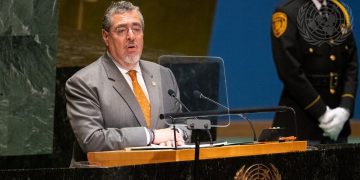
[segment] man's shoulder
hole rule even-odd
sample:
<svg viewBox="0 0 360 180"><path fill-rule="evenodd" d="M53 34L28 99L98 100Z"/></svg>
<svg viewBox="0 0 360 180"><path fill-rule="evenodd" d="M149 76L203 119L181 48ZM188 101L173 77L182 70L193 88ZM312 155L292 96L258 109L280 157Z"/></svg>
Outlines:
<svg viewBox="0 0 360 180"><path fill-rule="evenodd" d="M281 4L276 7L275 12L279 12L277 11L283 12L287 14L297 14L298 11L303 5L307 3L311 3L313 1L307 0L286 0Z"/></svg>
<svg viewBox="0 0 360 180"><path fill-rule="evenodd" d="M104 57L102 56L93 62L82 68L73 75L68 79L75 78L80 78L93 77L97 74L103 69L101 61L102 61Z"/></svg>
<svg viewBox="0 0 360 180"><path fill-rule="evenodd" d="M157 63L145 60L140 60L140 65L150 70L159 70L157 69L163 70L167 69L167 68Z"/></svg>
<svg viewBox="0 0 360 180"><path fill-rule="evenodd" d="M140 62L142 64L146 66L148 66L155 67L160 66L160 65L154 62L146 60L141 59Z"/></svg>

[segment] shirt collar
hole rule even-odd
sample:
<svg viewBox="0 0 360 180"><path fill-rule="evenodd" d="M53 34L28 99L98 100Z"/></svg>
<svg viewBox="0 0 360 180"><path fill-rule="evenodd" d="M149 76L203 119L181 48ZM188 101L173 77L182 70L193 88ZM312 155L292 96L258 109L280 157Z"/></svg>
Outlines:
<svg viewBox="0 0 360 180"><path fill-rule="evenodd" d="M318 10L320 10L320 9L322 5L326 6L327 5L327 1L325 0L324 0L322 4L317 0L312 0L312 1Z"/></svg>
<svg viewBox="0 0 360 180"><path fill-rule="evenodd" d="M120 71L121 73L126 75L127 74L129 70L126 69L121 66L111 55L107 50L107 54L115 64ZM141 70L139 63L138 62L132 70L138 71L136 72L140 75L142 75Z"/></svg>

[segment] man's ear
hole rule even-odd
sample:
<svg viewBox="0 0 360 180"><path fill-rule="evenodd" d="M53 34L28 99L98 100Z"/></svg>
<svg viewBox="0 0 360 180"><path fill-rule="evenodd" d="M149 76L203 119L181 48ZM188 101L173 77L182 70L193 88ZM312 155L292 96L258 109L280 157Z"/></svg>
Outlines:
<svg viewBox="0 0 360 180"><path fill-rule="evenodd" d="M102 37L104 42L107 47L109 43L108 42L109 36L109 32L105 31L107 30L102 29Z"/></svg>

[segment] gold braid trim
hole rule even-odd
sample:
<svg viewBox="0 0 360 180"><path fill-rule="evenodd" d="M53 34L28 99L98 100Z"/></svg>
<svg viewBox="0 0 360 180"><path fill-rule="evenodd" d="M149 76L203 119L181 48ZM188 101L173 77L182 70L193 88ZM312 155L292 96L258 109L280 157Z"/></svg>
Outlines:
<svg viewBox="0 0 360 180"><path fill-rule="evenodd" d="M310 108L314 105L320 100L320 96L317 96L314 101L312 101L309 105L304 108L306 110Z"/></svg>
<svg viewBox="0 0 360 180"><path fill-rule="evenodd" d="M349 28L350 28L351 24L350 23L350 16L346 9L341 3L336 0L331 0L332 2L338 6L343 13L345 17L346 27Z"/></svg>
<svg viewBox="0 0 360 180"><path fill-rule="evenodd" d="M344 97L342 98L347 97L354 99L354 95L352 94L351 94L348 93L344 94L340 97Z"/></svg>

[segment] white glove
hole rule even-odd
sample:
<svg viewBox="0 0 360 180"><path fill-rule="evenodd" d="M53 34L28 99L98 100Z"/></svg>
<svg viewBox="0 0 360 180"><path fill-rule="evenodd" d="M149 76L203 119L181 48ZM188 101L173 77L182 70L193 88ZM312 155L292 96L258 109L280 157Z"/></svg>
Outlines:
<svg viewBox="0 0 360 180"><path fill-rule="evenodd" d="M333 113L331 109L327 106L326 105L326 110L324 114L323 115L319 117L318 122L319 120L320 124L326 124L328 123L334 118L335 114L336 113Z"/></svg>
<svg viewBox="0 0 360 180"><path fill-rule="evenodd" d="M334 113L334 116L331 121L325 124L322 123L318 126L324 130L324 136L329 136L332 140L336 141L346 121L349 119L350 115L349 111L344 108L341 107L337 107L329 112L329 115L331 118Z"/></svg>

